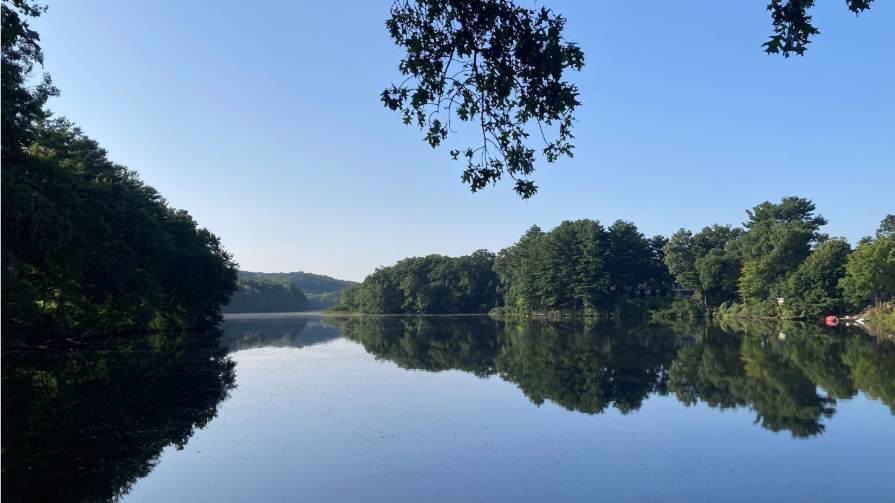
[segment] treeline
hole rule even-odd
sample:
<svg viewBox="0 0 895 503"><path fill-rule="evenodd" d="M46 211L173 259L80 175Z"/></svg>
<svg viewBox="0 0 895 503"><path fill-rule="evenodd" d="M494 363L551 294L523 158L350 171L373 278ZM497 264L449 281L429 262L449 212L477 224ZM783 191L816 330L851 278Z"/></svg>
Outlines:
<svg viewBox="0 0 895 503"><path fill-rule="evenodd" d="M714 225L695 232L681 228L668 239L661 236L647 237L631 222L617 221L608 227L595 220L565 221L547 233L534 225L513 245L494 255L484 250L457 259L438 255L403 260L392 266L378 269L361 283L346 290L334 311L381 314L474 313L497 309L503 313L551 315L564 313L622 315L633 310L656 309L666 317L701 317L720 312L728 315L806 318L857 311L871 301L878 305L895 295L895 215L886 216L875 236L863 239L854 251L843 238L831 238L819 230L827 221L815 212L815 205L805 198L785 197L777 204L765 202L747 211L748 218L742 227Z"/></svg>
<svg viewBox="0 0 895 503"><path fill-rule="evenodd" d="M777 204L765 202L747 211L748 219L741 228L715 225L694 233L684 228L673 234L665 248L665 262L678 285L694 290L694 298L704 311L736 315L786 317L811 317L857 311L870 302L880 304L895 293L895 215L886 216L874 237L863 238L854 251L845 239L828 237L819 230L828 221L815 213L815 205L807 199L787 196Z"/></svg>
<svg viewBox="0 0 895 503"><path fill-rule="evenodd" d="M494 254L485 250L457 258L434 255L404 259L393 266L378 269L361 283L344 291L340 303L332 311L383 314L436 314L488 312L498 307L517 314L580 311L591 313L617 311L625 300L671 294L672 282L661 260L665 241L661 236L646 238L632 223L619 221L606 228L594 220L565 221L548 233L533 225L513 246Z"/></svg>
<svg viewBox="0 0 895 503"><path fill-rule="evenodd" d="M66 119L53 118L45 106L48 98L58 93L48 76L34 76L33 68L43 62L38 34L29 28L26 17L41 15L41 9L24 2L2 2L2 341L5 349L20 343L36 343L55 338L67 338L92 332L127 331L194 326L218 321L220 304L226 301L236 285L236 266L215 235L200 227L186 212L169 207L159 193L142 182L136 173L110 161L102 148Z"/></svg>

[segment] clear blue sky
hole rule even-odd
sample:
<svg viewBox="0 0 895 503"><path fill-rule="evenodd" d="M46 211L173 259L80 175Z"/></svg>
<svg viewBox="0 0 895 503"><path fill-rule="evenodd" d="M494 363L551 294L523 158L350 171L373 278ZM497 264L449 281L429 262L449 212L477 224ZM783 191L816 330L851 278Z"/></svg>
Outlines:
<svg viewBox="0 0 895 503"><path fill-rule="evenodd" d="M549 229L564 219L632 220L647 234L670 234L679 227L698 228L711 223L740 224L748 207L789 194L810 197L830 222L825 231L854 241L872 232L886 213L895 212L895 38L895 2L877 2L857 19L840 0L819 2L812 14L821 32L803 59L765 56L759 47L771 31L765 2L539 1L568 17L567 36L586 51L586 69L573 77L581 91L575 159L539 166L535 179L541 190L533 200L520 201L507 182L473 196L459 181L461 166L422 142L420 131L401 125L399 116L382 107L377 96L397 75L400 54L383 28L391 0L344 2L142 2L49 0L50 11L34 25L41 33L48 69L63 92L50 107L73 120L108 150L112 159L137 171L175 206L186 209L220 237L244 269L266 271L302 270L358 280L377 267L407 256L437 253L453 255L508 246L532 223Z"/></svg>

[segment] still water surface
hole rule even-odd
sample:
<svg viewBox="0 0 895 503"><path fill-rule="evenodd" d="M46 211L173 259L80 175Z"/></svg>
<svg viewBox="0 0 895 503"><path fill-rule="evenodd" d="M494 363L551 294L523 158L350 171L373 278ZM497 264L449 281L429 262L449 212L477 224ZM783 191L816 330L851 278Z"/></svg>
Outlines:
<svg viewBox="0 0 895 503"><path fill-rule="evenodd" d="M32 431L27 449L51 451L23 456L37 472L8 472L10 450L4 446L4 495L10 487L7 477L41 495L41 470L56 469L49 482L69 485L64 500L100 499L118 494L123 501L772 501L895 501L895 347L855 332L802 325L668 325L504 323L485 318L330 318L258 316L228 319L221 339L229 354L208 353L184 371L178 357L154 350L160 368L132 387L121 383L80 392L87 399L108 398L104 404L82 405L74 396L64 403L75 419L48 421L49 412L33 412L57 432ZM41 458L60 458L56 465Z"/></svg>

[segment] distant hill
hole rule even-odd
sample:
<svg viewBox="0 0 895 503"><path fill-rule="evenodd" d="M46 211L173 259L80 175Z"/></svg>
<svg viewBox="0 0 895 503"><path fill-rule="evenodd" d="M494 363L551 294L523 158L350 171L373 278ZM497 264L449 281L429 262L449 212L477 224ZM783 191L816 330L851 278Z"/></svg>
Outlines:
<svg viewBox="0 0 895 503"><path fill-rule="evenodd" d="M342 290L356 283L355 282L333 278L328 276L304 272L269 273L245 271L239 271L240 283L262 283L273 284L288 288L296 288L303 293L307 300L305 310L322 309L339 301Z"/></svg>
<svg viewBox="0 0 895 503"><path fill-rule="evenodd" d="M227 305L222 306L222 313L261 313L284 312L299 312L314 309L304 293L299 289L293 286L286 286L274 283L240 278L238 282L239 287L233 295Z"/></svg>

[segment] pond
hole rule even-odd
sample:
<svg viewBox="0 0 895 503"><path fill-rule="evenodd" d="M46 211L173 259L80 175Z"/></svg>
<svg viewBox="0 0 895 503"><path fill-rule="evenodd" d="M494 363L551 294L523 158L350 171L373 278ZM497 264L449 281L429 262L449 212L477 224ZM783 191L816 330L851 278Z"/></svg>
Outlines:
<svg viewBox="0 0 895 503"><path fill-rule="evenodd" d="M895 345L849 329L797 324L695 324L502 322L485 317L364 317L324 318L315 315L257 316L226 319L220 333L122 339L46 358L26 372L11 365L20 356L4 354L3 425L3 501L364 501L893 501L892 459L895 452Z"/></svg>

